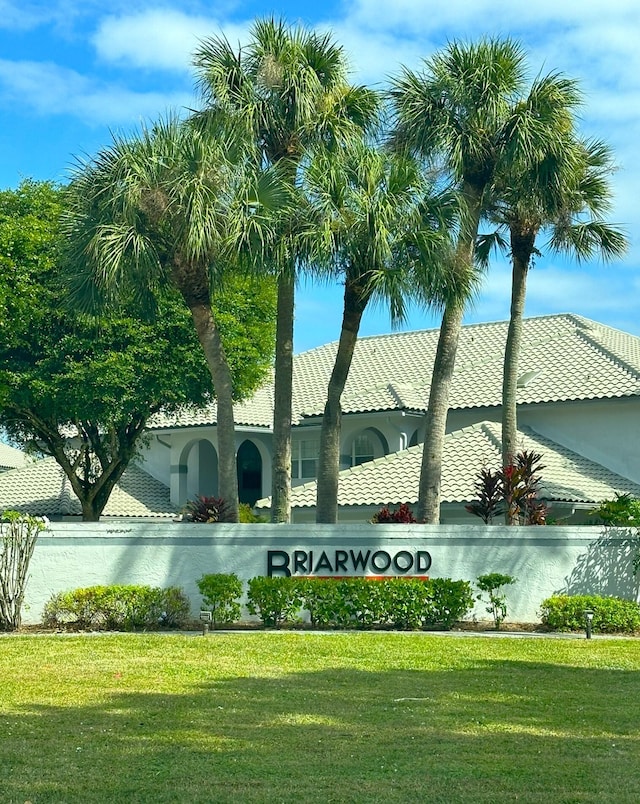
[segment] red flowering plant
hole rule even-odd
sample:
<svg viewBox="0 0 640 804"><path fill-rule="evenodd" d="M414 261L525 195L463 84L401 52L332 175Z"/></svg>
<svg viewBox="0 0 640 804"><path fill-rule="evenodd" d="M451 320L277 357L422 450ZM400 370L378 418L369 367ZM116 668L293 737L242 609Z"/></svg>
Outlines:
<svg viewBox="0 0 640 804"><path fill-rule="evenodd" d="M384 507L372 517L371 522L384 524L393 523L417 523L415 516L407 503L403 503L397 509L392 510L387 506Z"/></svg>
<svg viewBox="0 0 640 804"><path fill-rule="evenodd" d="M487 524L491 524L495 518L504 515L508 524L545 525L548 509L546 503L539 498L541 478L540 472L545 468L541 463L542 455L525 449L516 455L513 462L499 470L482 469L479 474L475 486L478 498L466 506L466 510L482 519Z"/></svg>

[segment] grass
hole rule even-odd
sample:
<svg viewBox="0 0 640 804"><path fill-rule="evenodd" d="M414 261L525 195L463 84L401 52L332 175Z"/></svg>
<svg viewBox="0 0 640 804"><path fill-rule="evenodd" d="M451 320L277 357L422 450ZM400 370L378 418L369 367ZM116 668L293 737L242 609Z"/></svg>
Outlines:
<svg viewBox="0 0 640 804"><path fill-rule="evenodd" d="M315 634L257 632L196 635L17 636L0 639L0 802L83 802L434 802L640 802L640 742L638 719L640 688L640 643L635 640L570 640L493 638L381 633Z"/></svg>

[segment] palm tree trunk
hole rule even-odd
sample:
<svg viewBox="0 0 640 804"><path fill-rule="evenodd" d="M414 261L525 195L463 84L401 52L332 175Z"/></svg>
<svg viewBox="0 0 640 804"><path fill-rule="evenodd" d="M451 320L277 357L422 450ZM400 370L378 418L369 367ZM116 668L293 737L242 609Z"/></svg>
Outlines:
<svg viewBox="0 0 640 804"><path fill-rule="evenodd" d="M340 337L335 362L329 382L321 430L317 482L316 523L336 523L338 510L338 483L340 459L341 424L341 398L348 376L357 340L361 320L370 294L364 295L359 287L348 281L345 284L343 317Z"/></svg>
<svg viewBox="0 0 640 804"><path fill-rule="evenodd" d="M292 265L279 276L278 285L276 334L274 393L273 444L271 519L272 523L288 523L290 519L291 459L292 392L293 386L293 338L295 283L295 274Z"/></svg>
<svg viewBox="0 0 640 804"><path fill-rule="evenodd" d="M419 493L417 517L419 522L439 524L441 488L442 460L449 403L450 388L454 372L455 360L464 310L464 304L460 303L448 305L443 316L431 382L428 407L425 416L425 433L419 487Z"/></svg>
<svg viewBox="0 0 640 804"><path fill-rule="evenodd" d="M519 357L521 349L523 320L526 292L526 284L529 265L535 242L536 232L529 229L518 230L511 226L512 280L510 318L505 348L502 393L502 461L504 467L513 464L517 448L517 386ZM507 511L505 515L506 524L515 525L519 523L517 512Z"/></svg>
<svg viewBox="0 0 640 804"><path fill-rule="evenodd" d="M238 522L238 486L236 462L235 429L233 406L233 387L231 374L219 333L210 304L201 303L189 305L199 340L202 346L215 390L217 405L217 427L219 480L218 493L227 503L229 512L228 519L233 522Z"/></svg>
<svg viewBox="0 0 640 804"><path fill-rule="evenodd" d="M425 430L419 487L417 518L419 522L438 524L440 520L442 461L449 403L449 398L466 299L455 298L446 305L441 325L433 371L427 410L425 416ZM475 245L482 208L483 188L466 182L461 190L465 205L461 232L456 251L456 260L459 271L472 271Z"/></svg>

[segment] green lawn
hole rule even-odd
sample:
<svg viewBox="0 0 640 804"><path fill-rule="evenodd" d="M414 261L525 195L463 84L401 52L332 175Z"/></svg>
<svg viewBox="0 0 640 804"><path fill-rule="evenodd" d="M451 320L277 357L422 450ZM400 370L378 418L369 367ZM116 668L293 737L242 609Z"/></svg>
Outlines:
<svg viewBox="0 0 640 804"><path fill-rule="evenodd" d="M0 638L0 802L47 802L443 802L640 802L640 640L631 640L462 637L382 633L258 633L197 635L23 636Z"/></svg>

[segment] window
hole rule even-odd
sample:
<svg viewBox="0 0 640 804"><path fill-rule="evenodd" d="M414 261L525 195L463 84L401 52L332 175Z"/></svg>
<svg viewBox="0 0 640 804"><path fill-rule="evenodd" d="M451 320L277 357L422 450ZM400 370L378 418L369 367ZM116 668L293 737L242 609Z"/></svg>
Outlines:
<svg viewBox="0 0 640 804"><path fill-rule="evenodd" d="M351 465L356 466L374 459L375 455L375 448L372 438L366 434L361 434L363 435L356 436L353 442L352 447Z"/></svg>
<svg viewBox="0 0 640 804"><path fill-rule="evenodd" d="M319 451L319 439L307 439L292 443L292 479L300 479L315 478L317 470L317 462Z"/></svg>

